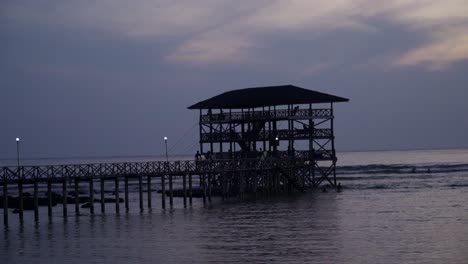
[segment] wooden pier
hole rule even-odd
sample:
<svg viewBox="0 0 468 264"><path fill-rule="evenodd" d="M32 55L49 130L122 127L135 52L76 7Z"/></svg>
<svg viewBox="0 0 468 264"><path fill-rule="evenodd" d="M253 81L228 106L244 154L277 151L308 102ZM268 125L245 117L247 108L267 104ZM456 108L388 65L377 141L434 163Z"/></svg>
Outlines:
<svg viewBox="0 0 468 264"><path fill-rule="evenodd" d="M4 186L2 198L5 225L8 225L8 208L14 207L23 223L24 202L27 198L29 209L33 209L36 222L39 217L38 209L41 204L48 207L48 216L52 217L52 207L57 204L62 204L64 218L68 215L67 204L75 203L75 214L80 214L80 204L85 204L91 214L95 213L95 203L99 203L101 212L106 212L106 202L115 202L115 212L120 213L120 203L124 202L125 210L129 211L129 180L137 181L139 210L144 211L144 192L147 196L146 206L152 209L152 182L160 181L161 208L166 209L166 195L169 200L169 206L173 208L175 195L182 198L184 207L191 206L194 197L201 197L204 204L211 203L213 196L220 196L223 200L253 198L294 191L303 192L308 188L316 187L325 182L332 186L337 186L333 102L347 102L348 99L305 89L290 85L241 89L231 91L200 102L188 108L200 110L199 131L199 140L200 148L195 155L195 160L81 164L41 166L18 166L0 168L0 184ZM113 198L105 198L104 187L106 182L113 182ZM89 196L80 196L79 183L87 183ZM46 198L40 198L38 189L39 185L47 187ZM174 178L180 179L183 188L174 190ZM17 197L8 196L9 190L14 186L18 193ZM52 193L52 185L61 187L61 194ZM24 187L33 187L33 194L28 193L25 198ZM99 184L100 196L94 197L95 184ZM121 183L124 187L123 200L120 194Z"/></svg>
<svg viewBox="0 0 468 264"><path fill-rule="evenodd" d="M87 203L90 213L94 214L95 206L94 187L95 181L100 184L99 204L102 212L106 211L104 188L105 182L114 182L114 192L115 212L119 214L121 201L119 188L120 184L124 185L124 199L125 209L129 210L129 179L138 181L138 197L140 210L144 211L144 192L147 196L147 207L152 208L152 183L154 179L161 181L161 193L162 209L166 208L166 189L168 193L170 206L173 207L174 191L173 184L168 184L176 178L182 178L183 201L184 207L192 203L194 187L201 188L204 203L211 201L213 190L224 199L234 198L240 194L264 194L284 191L288 185L293 185L298 191L302 191L312 183L310 176L305 173L296 174L307 177L301 180L292 177L284 171L299 170L306 170L310 167L309 158L305 157L289 159L281 156L285 153L278 153L278 156L265 158L217 160L198 160L141 162L127 163L103 163L60 165L40 166L3 167L0 171L0 183L3 187L3 199L4 224L8 225L8 216L9 202L14 197L9 196L9 188L15 187L18 196L14 200L18 202L13 206L17 209L20 220L23 222L24 202L25 197L23 191L25 186L32 186L33 194L28 198L33 199L34 220L38 220L39 200L41 199L38 190L38 185L47 186L46 201L42 203L47 205L48 215L52 216L52 207L58 203L52 191L52 185L62 187L61 201L64 217L68 215L67 204L75 203L75 214L80 214L80 204ZM79 189L79 183L88 183L90 195L81 200ZM72 196L68 187L71 182L73 186ZM256 177L259 175L269 175L269 177ZM301 182L307 185L301 186Z"/></svg>

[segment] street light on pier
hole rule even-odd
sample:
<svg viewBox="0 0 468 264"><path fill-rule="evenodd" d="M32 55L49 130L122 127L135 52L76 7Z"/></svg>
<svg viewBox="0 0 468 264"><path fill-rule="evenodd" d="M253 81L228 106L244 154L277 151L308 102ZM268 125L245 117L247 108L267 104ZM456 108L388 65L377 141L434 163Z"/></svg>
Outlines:
<svg viewBox="0 0 468 264"><path fill-rule="evenodd" d="M166 137L164 137L165 145L165 150L166 160L168 163L168 151L167 144L168 138Z"/></svg>
<svg viewBox="0 0 468 264"><path fill-rule="evenodd" d="M20 162L20 155L19 148L20 138L18 137L16 138L17 152L17 164L18 170L19 172Z"/></svg>

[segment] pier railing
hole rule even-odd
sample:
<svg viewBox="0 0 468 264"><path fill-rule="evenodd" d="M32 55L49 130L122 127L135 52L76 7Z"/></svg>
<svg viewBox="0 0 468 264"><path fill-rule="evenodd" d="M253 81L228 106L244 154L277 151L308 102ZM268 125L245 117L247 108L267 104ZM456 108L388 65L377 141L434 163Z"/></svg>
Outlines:
<svg viewBox="0 0 468 264"><path fill-rule="evenodd" d="M285 168L310 166L311 157L307 155L297 156L298 157L282 155L275 157L264 157L254 158L232 159L191 160L177 161L130 162L118 163L103 163L81 164L57 165L23 166L2 167L0 170L0 182L15 182L21 179L23 182L34 181L40 181L61 180L69 178L112 178L124 176L128 177L145 176L151 176L158 177L168 175L200 175L208 173L221 173L260 170L264 171L274 169L278 166Z"/></svg>

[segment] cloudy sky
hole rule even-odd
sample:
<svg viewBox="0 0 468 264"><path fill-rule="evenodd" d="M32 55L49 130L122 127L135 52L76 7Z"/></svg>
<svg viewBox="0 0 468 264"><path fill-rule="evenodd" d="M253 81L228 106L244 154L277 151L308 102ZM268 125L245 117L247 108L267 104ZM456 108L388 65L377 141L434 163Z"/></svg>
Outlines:
<svg viewBox="0 0 468 264"><path fill-rule="evenodd" d="M225 91L245 87L290 84L347 97L352 100L337 107L337 145L340 150L406 149L423 148L468 148L468 0L397 0L393 1L355 0L316 1L312 0L251 0L247 1L199 0L147 0L135 1L119 0L81 1L49 0L2 0L0 4L0 121L0 158L15 157L15 137L21 137L23 156L31 157L159 155L163 153L163 136L169 135L171 153L191 153L195 150L197 113L186 109L189 105Z"/></svg>

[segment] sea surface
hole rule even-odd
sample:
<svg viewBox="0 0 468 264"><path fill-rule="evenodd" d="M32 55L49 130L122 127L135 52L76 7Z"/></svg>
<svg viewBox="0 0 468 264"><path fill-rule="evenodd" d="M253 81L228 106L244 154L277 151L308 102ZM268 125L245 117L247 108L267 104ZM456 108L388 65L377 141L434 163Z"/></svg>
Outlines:
<svg viewBox="0 0 468 264"><path fill-rule="evenodd" d="M125 213L122 203L120 215L115 213L113 204L106 204L106 213L101 214L99 203L95 204L96 215L90 215L88 210L82 208L80 216L75 216L73 204L68 206L69 218L62 217L61 205L54 207L52 219L47 218L47 208L40 208L40 223L34 224L33 212L26 210L24 224L20 225L16 215L9 211L10 227L2 229L0 240L0 263L227 263L468 263L468 150L420 150L408 151L339 152L338 181L343 185L343 191L313 192L251 201L223 203L215 198L211 206L204 207L200 199L195 199L192 207L184 208L181 198L175 198L174 209L161 210L159 194L153 193L152 209L140 212L138 206L137 183L131 182L130 211ZM22 160L23 165L97 162L106 161L144 161L154 159L150 157L114 158ZM113 184L105 185L106 191L112 191ZM0 165L11 164L12 160L3 160ZM156 191L159 187L158 183L153 184Z"/></svg>

